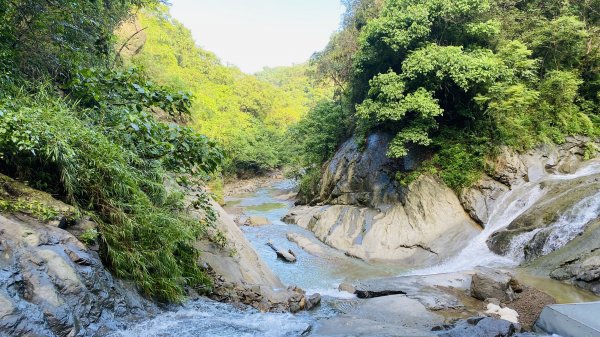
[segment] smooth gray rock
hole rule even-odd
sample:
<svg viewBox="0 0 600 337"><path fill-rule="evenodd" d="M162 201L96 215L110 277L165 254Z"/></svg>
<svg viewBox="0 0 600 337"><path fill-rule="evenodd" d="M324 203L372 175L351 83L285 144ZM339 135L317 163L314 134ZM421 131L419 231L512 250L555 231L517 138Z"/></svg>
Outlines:
<svg viewBox="0 0 600 337"><path fill-rule="evenodd" d="M503 320L487 317L475 317L464 320L460 320L451 328L445 331L443 327L436 328L439 337L509 337L516 336L522 330L520 325Z"/></svg>
<svg viewBox="0 0 600 337"><path fill-rule="evenodd" d="M287 262L294 263L298 260L295 254L290 249L286 250L282 248L275 246L270 240L267 244L272 250L276 252L277 257Z"/></svg>
<svg viewBox="0 0 600 337"><path fill-rule="evenodd" d="M140 297L134 289L114 279L104 268L96 253L89 250L72 235L66 231L50 225L43 224L26 216L0 215L0 246L3 250L0 254L0 335L19 336L91 336L124 326L126 320L146 318L159 311L152 303Z"/></svg>
<svg viewBox="0 0 600 337"><path fill-rule="evenodd" d="M546 333L568 337L575 336L597 337L600 336L600 323L598 320L598 312L600 312L600 302L555 305L545 307L536 324L536 328L540 329Z"/></svg>
<svg viewBox="0 0 600 337"><path fill-rule="evenodd" d="M489 298L497 299L504 303L512 302L516 296L512 285L517 284L512 275L508 273L502 272L488 268L478 268L472 277L471 288L471 295L475 298L483 301Z"/></svg>
<svg viewBox="0 0 600 337"><path fill-rule="evenodd" d="M353 285L342 285L349 290L354 290L354 293L360 298L370 298L386 296L398 294L404 294L409 298L414 299L418 301L429 310L456 309L463 307L463 304L453 295L441 289L448 288L462 290L464 291L468 289L471 281L471 276L467 273L455 273L453 274L445 274L418 276L406 276L376 279L359 282Z"/></svg>
<svg viewBox="0 0 600 337"><path fill-rule="evenodd" d="M320 321L316 324L313 334L315 336L402 336L425 337L436 336L429 330L434 326L442 324L444 320L442 316L429 312L420 302L402 295L389 296L369 299L360 301L357 305L344 314L325 320Z"/></svg>

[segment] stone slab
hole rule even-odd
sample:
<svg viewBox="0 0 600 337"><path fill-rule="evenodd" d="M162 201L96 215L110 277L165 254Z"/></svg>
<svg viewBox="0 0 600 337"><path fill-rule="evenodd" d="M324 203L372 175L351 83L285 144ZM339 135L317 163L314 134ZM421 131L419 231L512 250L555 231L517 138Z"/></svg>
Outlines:
<svg viewBox="0 0 600 337"><path fill-rule="evenodd" d="M600 337L600 302L588 302L590 303L568 304L547 306L541 314L535 326L550 334L556 334L565 337Z"/></svg>

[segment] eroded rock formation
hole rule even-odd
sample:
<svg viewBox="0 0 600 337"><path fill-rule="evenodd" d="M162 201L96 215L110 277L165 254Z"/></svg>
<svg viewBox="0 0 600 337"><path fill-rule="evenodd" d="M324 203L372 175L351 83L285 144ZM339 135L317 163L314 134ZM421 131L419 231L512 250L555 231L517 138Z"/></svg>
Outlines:
<svg viewBox="0 0 600 337"><path fill-rule="evenodd" d="M367 260L397 260L407 265L434 264L455 253L478 232L478 228L463 209L456 194L433 176L425 175L405 188L398 185L393 176L396 170L413 168L419 158L407 157L402 161L390 160L385 156L390 137L384 134L372 134L366 141L365 149L361 150L353 138L347 141L328 164L323 176L319 195L310 202L315 206L301 206L293 209L283 221L295 223L314 232L318 238L327 244L352 256Z"/></svg>

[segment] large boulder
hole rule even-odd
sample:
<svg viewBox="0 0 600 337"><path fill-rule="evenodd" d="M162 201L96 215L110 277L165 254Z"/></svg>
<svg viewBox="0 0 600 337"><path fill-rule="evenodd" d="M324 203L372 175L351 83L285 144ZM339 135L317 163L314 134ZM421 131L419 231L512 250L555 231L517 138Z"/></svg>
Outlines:
<svg viewBox="0 0 600 337"><path fill-rule="evenodd" d="M494 298L504 303L512 302L516 297L515 291L519 291L520 287L517 282L511 274L488 268L479 268L472 277L471 288L471 295L475 298L483 301L484 300Z"/></svg>
<svg viewBox="0 0 600 337"><path fill-rule="evenodd" d="M431 327L444 323L444 318L440 315L428 311L420 302L402 295L395 295L364 300L357 303L340 315L327 319L318 321L314 329L314 335L319 336L394 336L435 337L434 333L430 331Z"/></svg>
<svg viewBox="0 0 600 337"><path fill-rule="evenodd" d="M519 324L510 322L505 320L486 317L475 317L464 320L460 320L457 322L450 328L443 332L444 327L440 327L434 330L438 330L437 336L444 337L488 337L492 336L497 337L508 337L517 336L522 330Z"/></svg>
<svg viewBox="0 0 600 337"><path fill-rule="evenodd" d="M437 263L459 251L467 241L474 237L480 230L465 211L455 193L438 179L430 175L424 175L406 187L399 186L394 176L397 171L413 169L422 159L412 154L401 160L392 160L385 155L391 136L377 132L367 138L364 149L358 145L355 139L348 140L328 163L322 178L319 195L312 200L314 207L302 206L292 209L283 220L288 223L295 223L314 232L319 240L352 256L366 260L393 260L408 266Z"/></svg>
<svg viewBox="0 0 600 337"><path fill-rule="evenodd" d="M463 243L468 241L478 233L479 229L462 208L456 195L436 178L425 175L414 182L406 189L403 201L375 208L352 205L337 205L294 208L285 219L289 222L293 222L314 232L317 238L327 244L352 256L367 260L394 260L408 265L437 264L448 256L456 253L463 247Z"/></svg>

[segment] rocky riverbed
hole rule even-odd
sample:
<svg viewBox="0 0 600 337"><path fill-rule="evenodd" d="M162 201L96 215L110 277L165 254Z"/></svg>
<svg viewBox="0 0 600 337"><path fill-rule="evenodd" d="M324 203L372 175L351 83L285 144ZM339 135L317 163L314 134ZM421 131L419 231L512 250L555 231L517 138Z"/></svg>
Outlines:
<svg viewBox="0 0 600 337"><path fill-rule="evenodd" d="M581 147L585 140L574 139L560 147L539 149L527 154L504 153L493 172L458 197L433 176L424 176L406 188L396 185L388 171L394 164L378 153L388 139L381 135L371 139L363 151L348 142L328 166L320 194L307 205L295 208L295 184L278 175L228 185L225 209L215 203L218 219L216 226L195 245L202 253L201 263L214 279L215 287L210 298L199 296L190 288L190 301L182 305L162 306L138 295L134 288L114 278L103 267L94 246L87 247L77 239L95 224L85 219L65 225L60 221L45 223L25 214L0 214L0 336L261 336L526 336L546 304L598 300L600 277L599 246L600 207L597 197L600 161L582 161ZM62 214L71 214L74 209L49 197L3 178L3 193L14 193L27 198L34 196ZM189 213L201 217L203 211L193 208L195 189L187 189ZM294 257L294 261L279 257L268 244ZM408 158L402 164L406 169L419 158Z"/></svg>

